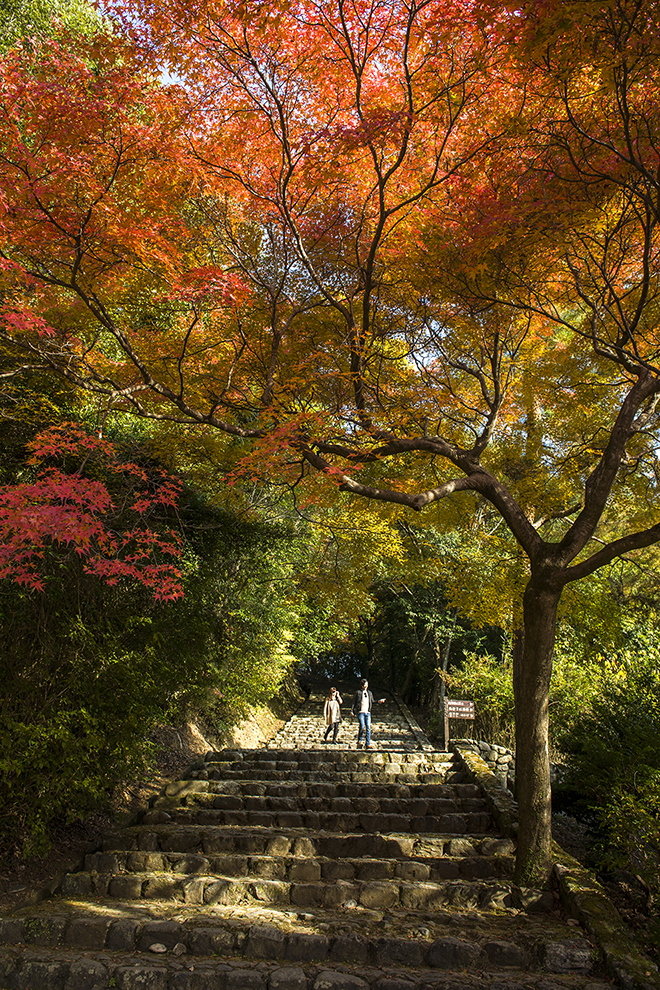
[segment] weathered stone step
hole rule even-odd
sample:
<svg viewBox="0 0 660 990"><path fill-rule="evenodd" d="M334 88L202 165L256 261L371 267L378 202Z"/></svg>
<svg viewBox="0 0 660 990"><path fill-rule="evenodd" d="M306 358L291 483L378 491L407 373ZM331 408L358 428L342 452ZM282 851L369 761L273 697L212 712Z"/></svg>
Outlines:
<svg viewBox="0 0 660 990"><path fill-rule="evenodd" d="M449 969L488 965L538 968L562 947L565 969L589 970L593 950L581 932L571 930L554 918L539 925L536 915L478 919L470 914L443 915L442 925L416 917L407 929L362 917L358 929L336 918L336 924L320 930L317 916L293 914L287 923L280 914L279 924L250 923L247 914L236 918L155 918L137 910L130 912L119 910L120 904L102 903L73 905L73 910L52 915L35 914L13 919L0 919L0 945L28 945L35 948L104 951L119 953L149 952L154 943L170 950L177 946L181 955L230 957L241 952L246 959L287 959L303 962L330 960L335 963L392 965ZM299 919L299 930L291 930L292 920Z"/></svg>
<svg viewBox="0 0 660 990"><path fill-rule="evenodd" d="M361 764L369 767L392 764L398 765L404 764L410 767L424 766L430 769L434 767L448 767L453 761L452 754L436 751L389 751L385 752L377 750L336 750L337 758L328 759L328 754L322 749L305 750L280 748L260 750L229 750L209 751L202 762L207 763L239 763L246 768L253 764L285 764L285 769L293 769L297 764L315 766L325 763L340 770L345 765L353 766Z"/></svg>
<svg viewBox="0 0 660 990"><path fill-rule="evenodd" d="M402 908L408 911L421 912L450 907L455 909L488 911L504 908L524 910L544 910L552 905L552 895L538 891L521 892L519 888L504 879L490 880L411 881L395 877L368 880L316 879L304 875L308 864L304 862L296 867L303 875L300 880L280 880L232 874L204 876L199 869L178 873L76 873L65 875L59 890L64 897L109 897L115 900L135 900L174 901L182 904L235 906L253 903L293 907L297 909L318 908L339 909L356 904L368 909L383 911Z"/></svg>
<svg viewBox="0 0 660 990"><path fill-rule="evenodd" d="M467 973L465 964L458 962L451 967L454 971L449 985L444 972L448 967L443 964L436 969L413 973L397 964L347 966L331 962L283 960L269 963L228 957L221 961L195 958L193 965L165 956L135 956L118 963L106 954L96 956L70 954L63 959L60 954L41 950L38 954L15 958L9 953L0 954L0 986L9 990L106 990L111 987L120 990L270 990L418 990L487 990L496 985L499 990L528 990L533 986L528 971L510 969L498 972L496 984L492 982L492 974L483 974L483 960L489 961L487 955L478 953L471 966L475 971ZM542 984L553 990L611 990L610 982L595 982L587 970L580 968L568 972L550 967L551 981L542 980ZM475 957L468 948L454 945L445 947L457 959ZM494 946L495 957L500 949Z"/></svg>
<svg viewBox="0 0 660 990"><path fill-rule="evenodd" d="M241 934L241 944L233 954L215 928L196 930L186 945L187 933L175 924L152 922L132 934L133 950L117 953L116 943L132 940L124 920L111 920L103 933L103 918L95 918L94 936L82 922L65 933L68 951L39 947L19 955L7 949L0 953L0 986L9 990L109 990L260 990L432 990L486 990L497 985L498 990L520 990L531 986L532 974L552 973L552 981L542 984L563 990L606 990L608 983L596 983L591 975L595 954L586 939L547 941L528 944L487 938L477 942L451 936L425 941L383 937L371 943L351 936L330 939L320 934L284 933L270 926L253 926ZM92 948L99 935L112 944L112 951ZM448 985L447 972L453 973Z"/></svg>
<svg viewBox="0 0 660 990"><path fill-rule="evenodd" d="M418 859L422 861L480 856L488 858L513 856L514 844L511 840L497 836L460 836L450 833L421 836L408 833L311 833L297 829L212 827L174 824L167 812L151 811L143 816L149 827L131 826L106 835L101 845L101 853L141 851L151 853L181 853L206 856L223 855L253 857L293 857L301 859L317 858L339 860L364 858L388 860Z"/></svg>
<svg viewBox="0 0 660 990"><path fill-rule="evenodd" d="M284 783L190 780L169 783L162 794L151 803L153 808L202 807L233 811L303 812L337 812L353 814L402 814L415 817L470 813L487 811L487 801L481 796L457 798L448 791L444 797L431 794L417 796L403 793L404 785L398 785L402 792L395 797L373 795L377 785L362 785L368 796L359 794L343 796L326 793L323 785L291 782ZM342 790L346 793L348 789L344 786Z"/></svg>
<svg viewBox="0 0 660 990"><path fill-rule="evenodd" d="M248 826L275 827L285 829L293 828L339 832L398 832L480 834L491 832L494 827L490 814L483 812L435 816L431 815L417 816L402 814L387 814L335 812L264 811L226 810L214 808L173 808L166 802L167 812L174 823L244 827Z"/></svg>
<svg viewBox="0 0 660 990"><path fill-rule="evenodd" d="M316 881L355 880L364 881L397 879L439 882L458 879L484 879L508 877L512 875L514 860L509 856L462 855L466 844L454 838L448 842L449 854L441 858L413 858L401 859L301 857L297 855L278 855L254 856L230 854L209 856L185 852L115 851L89 854L85 857L84 868L85 873L144 873L149 872L261 878L291 881ZM452 847L457 855L451 856Z"/></svg>
<svg viewBox="0 0 660 990"><path fill-rule="evenodd" d="M460 771L450 771L446 776L435 772L407 773L380 767L372 770L358 768L350 772L344 773L332 772L320 767L315 769L299 770L270 770L257 767L251 770L219 766L219 775L213 779L244 781L254 780L261 782L275 781L320 782L334 782L342 784L405 784L428 783L428 784L469 782L467 775ZM213 777L213 769L190 770L186 776L190 779L208 779Z"/></svg>
<svg viewBox="0 0 660 990"><path fill-rule="evenodd" d="M195 792L200 793L229 794L245 797L316 798L327 800L339 798L353 801L364 798L379 800L441 799L451 801L455 809L457 802L465 802L469 811L485 804L481 790L475 784L417 783L409 784L385 783L381 784L361 783L347 783L327 781L289 781L227 780L217 771L212 771L207 778L186 778L168 783L162 793L167 796L176 796Z"/></svg>

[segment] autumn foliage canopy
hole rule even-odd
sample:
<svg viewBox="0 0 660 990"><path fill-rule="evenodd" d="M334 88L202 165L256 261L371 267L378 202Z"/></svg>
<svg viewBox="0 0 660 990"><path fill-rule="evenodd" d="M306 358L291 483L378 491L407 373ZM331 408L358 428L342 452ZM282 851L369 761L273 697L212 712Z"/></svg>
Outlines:
<svg viewBox="0 0 660 990"><path fill-rule="evenodd" d="M0 122L0 233L4 306L1 338L9 368L52 369L92 395L102 410L209 427L227 436L230 480L278 477L303 499L324 488L416 511L461 493L507 527L516 591L512 605L521 821L519 879L529 878L549 857L548 693L557 610L565 586L660 539L657 403L660 392L659 280L660 28L657 4L625 1L503 4L433 0L291 0L278 4L133 0L115 5L116 34L74 44L61 40L38 51L15 49L2 64ZM177 82L158 82L165 66Z"/></svg>

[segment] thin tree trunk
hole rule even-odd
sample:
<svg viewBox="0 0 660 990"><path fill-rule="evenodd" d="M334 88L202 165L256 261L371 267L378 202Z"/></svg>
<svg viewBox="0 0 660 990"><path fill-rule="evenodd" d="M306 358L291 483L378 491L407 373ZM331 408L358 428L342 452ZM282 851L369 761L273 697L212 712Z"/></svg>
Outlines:
<svg viewBox="0 0 660 990"><path fill-rule="evenodd" d="M519 814L518 849L515 878L518 883L536 885L546 882L551 864L551 795L548 732L549 725L548 710L557 609L561 592L548 581L532 578L525 591L523 602L524 638L521 649L514 649L514 664L513 673L516 716L516 786Z"/></svg>
<svg viewBox="0 0 660 990"><path fill-rule="evenodd" d="M432 685L431 702L430 707L433 712L438 708L440 699L444 700L446 693L446 684L444 676L447 670L450 651L457 619L458 610L454 609L451 625L448 631L441 658L440 651L440 645L438 640L437 631L435 626L433 632L433 647L434 657L436 665Z"/></svg>

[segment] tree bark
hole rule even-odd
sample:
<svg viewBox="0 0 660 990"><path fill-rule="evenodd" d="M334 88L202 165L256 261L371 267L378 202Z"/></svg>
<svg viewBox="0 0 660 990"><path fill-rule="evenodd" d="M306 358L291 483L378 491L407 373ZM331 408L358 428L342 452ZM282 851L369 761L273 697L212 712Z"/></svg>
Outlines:
<svg viewBox="0 0 660 990"><path fill-rule="evenodd" d="M516 717L516 786L519 814L518 849L515 876L516 882L527 885L537 885L546 883L551 864L551 792L548 736L549 722L549 694L555 638L557 609L562 589L555 586L550 578L533 576L526 588L523 599L524 637L521 650L514 650L513 676Z"/></svg>

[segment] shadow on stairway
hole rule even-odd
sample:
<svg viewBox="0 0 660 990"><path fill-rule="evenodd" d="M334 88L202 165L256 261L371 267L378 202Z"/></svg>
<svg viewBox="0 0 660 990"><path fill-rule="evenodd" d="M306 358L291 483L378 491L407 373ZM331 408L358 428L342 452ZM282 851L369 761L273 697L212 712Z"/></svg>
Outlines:
<svg viewBox="0 0 660 990"><path fill-rule="evenodd" d="M340 745L323 744L322 694L313 693L265 749L210 752L191 766L181 780L171 781L130 824L107 835L76 872L65 875L51 899L0 919L0 987L6 990L292 990L453 990L461 987L602 990L610 983L598 970L598 953L580 926L565 917L552 891L520 888L512 880L514 841L497 831L486 796L460 757L436 751L393 696L374 715L374 750L355 749L355 722L343 725Z"/></svg>

